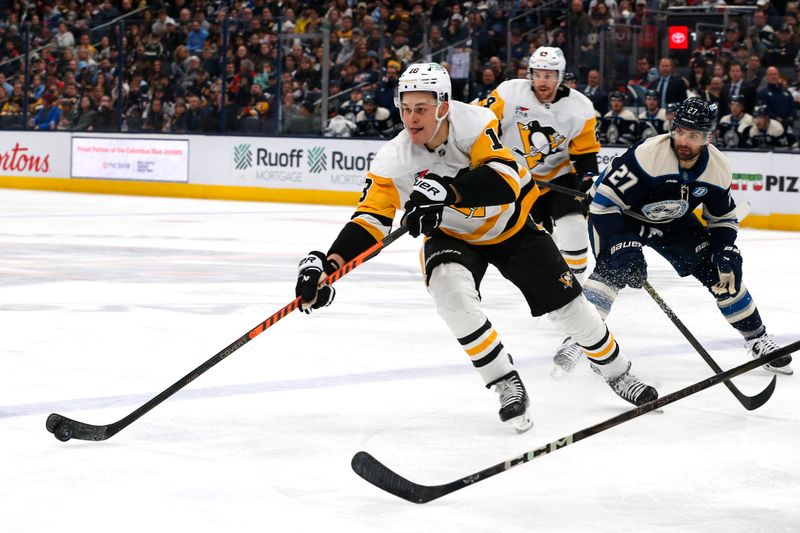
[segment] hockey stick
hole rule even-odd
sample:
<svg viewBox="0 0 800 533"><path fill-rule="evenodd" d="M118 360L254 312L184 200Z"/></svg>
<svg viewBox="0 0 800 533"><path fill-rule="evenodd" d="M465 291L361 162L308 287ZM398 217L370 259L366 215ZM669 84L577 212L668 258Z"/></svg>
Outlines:
<svg viewBox="0 0 800 533"><path fill-rule="evenodd" d="M535 179L531 180L538 185L579 199L583 199L587 197L588 193L546 181ZM743 220L751 213L751 205L749 201L737 204L735 211L736 216L739 221ZM672 221L658 222L652 221L635 212L622 208L621 210L623 213L643 222L652 223L668 223Z"/></svg>
<svg viewBox="0 0 800 533"><path fill-rule="evenodd" d="M711 368L714 372L719 373L723 371L704 347L699 342L660 296L648 281L646 280L641 284L648 294L649 294L662 310ZM765 404L769 400L775 389L777 376L773 376L771 381L767 387L760 393L751 397L744 394L731 381L724 381L725 385L742 405L746 410L754 410Z"/></svg>
<svg viewBox="0 0 800 533"><path fill-rule="evenodd" d="M775 351L705 379L670 394L624 412L616 416L515 457L443 485L423 485L410 481L391 470L367 452L361 451L355 454L351 462L351 466L355 473L370 483L383 490L410 502L421 504L426 503L506 471L510 469L599 433L720 383L800 349L800 340Z"/></svg>
<svg viewBox="0 0 800 533"><path fill-rule="evenodd" d="M113 423L105 425L93 425L74 420L55 413L48 416L45 428L61 441L67 441L72 438L83 440L100 441L108 439L132 423L240 348L300 306L300 296L259 324L169 387L123 418ZM408 231L404 224L326 277L327 281L333 283L376 255L383 249Z"/></svg>

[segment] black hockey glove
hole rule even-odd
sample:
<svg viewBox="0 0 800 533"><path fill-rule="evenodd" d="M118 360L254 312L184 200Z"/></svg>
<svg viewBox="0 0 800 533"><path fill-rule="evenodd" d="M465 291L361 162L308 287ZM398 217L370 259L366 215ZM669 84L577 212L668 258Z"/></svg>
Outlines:
<svg viewBox="0 0 800 533"><path fill-rule="evenodd" d="M721 250L715 251L712 255L712 262L717 269L720 281L711 287L712 293L718 296L726 294L734 295L738 293L741 288L742 276L742 258L738 249L735 245L726 245Z"/></svg>
<svg viewBox="0 0 800 533"><path fill-rule="evenodd" d="M632 288L641 288L643 283L647 278L647 266L642 249L642 244L632 235L619 235L611 240L609 249L611 266L617 275L617 279L623 286L626 285Z"/></svg>
<svg viewBox="0 0 800 533"><path fill-rule="evenodd" d="M585 193L589 191L594 183L597 177L597 175L593 173L587 173L582 176L580 184L580 190Z"/></svg>
<svg viewBox="0 0 800 533"><path fill-rule="evenodd" d="M326 283L319 286L323 273L330 274L336 271L339 267L335 262L328 259L322 252L313 251L300 261L298 269L298 277L295 292L296 296L300 296L302 300L300 309L308 315L312 310L330 305L335 298L335 289Z"/></svg>
<svg viewBox="0 0 800 533"><path fill-rule="evenodd" d="M409 229L411 236L416 238L421 234L431 235L434 230L439 227L442 221L444 207L450 205L456 201L455 191L446 183L452 180L428 172L426 176L416 179L410 196L404 207L406 211L402 221Z"/></svg>

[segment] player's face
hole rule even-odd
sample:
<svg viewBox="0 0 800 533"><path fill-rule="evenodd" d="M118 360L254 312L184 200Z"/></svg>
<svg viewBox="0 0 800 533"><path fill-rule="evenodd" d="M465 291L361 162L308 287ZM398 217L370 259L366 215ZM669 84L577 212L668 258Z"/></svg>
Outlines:
<svg viewBox="0 0 800 533"><path fill-rule="evenodd" d="M540 102L550 102L554 99L556 90L558 86L559 73L555 70L532 69L531 75L532 85L537 98Z"/></svg>
<svg viewBox="0 0 800 533"><path fill-rule="evenodd" d="M613 111L617 113L621 112L624 106L622 100L617 99L613 99L610 101L610 105Z"/></svg>
<svg viewBox="0 0 800 533"><path fill-rule="evenodd" d="M648 110L652 113L659 109L660 105L659 101L657 98L651 97L646 97L645 99L645 103Z"/></svg>
<svg viewBox="0 0 800 533"><path fill-rule="evenodd" d="M709 139L708 133L676 126L672 136L674 148L676 155L680 161L691 161L698 157L707 144Z"/></svg>
<svg viewBox="0 0 800 533"><path fill-rule="evenodd" d="M436 110L437 104L432 92L406 92L402 94L401 111L402 120L413 144L421 145L429 141L436 131L437 121ZM439 111L439 116L443 116L447 110L448 102L443 102Z"/></svg>

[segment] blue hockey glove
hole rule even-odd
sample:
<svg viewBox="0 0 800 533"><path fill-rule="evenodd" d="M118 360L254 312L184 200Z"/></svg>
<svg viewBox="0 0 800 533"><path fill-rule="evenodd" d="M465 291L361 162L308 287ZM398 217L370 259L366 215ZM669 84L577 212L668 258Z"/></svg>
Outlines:
<svg viewBox="0 0 800 533"><path fill-rule="evenodd" d="M718 296L726 294L734 295L738 293L741 288L742 276L742 258L738 248L734 245L727 245L712 254L712 262L718 270L719 282L711 287L712 293Z"/></svg>
<svg viewBox="0 0 800 533"><path fill-rule="evenodd" d="M618 279L623 286L626 285L632 288L641 288L643 283L647 278L647 266L642 249L642 244L632 235L620 235L611 239L609 248L611 267L616 273Z"/></svg>
<svg viewBox="0 0 800 533"><path fill-rule="evenodd" d="M322 252L312 251L299 263L297 283L295 290L296 296L301 296L301 310L308 314L314 309L328 306L333 302L335 295L335 289L326 283L320 286L320 282L323 274L330 274L336 271L339 267L335 262L328 259Z"/></svg>
<svg viewBox="0 0 800 533"><path fill-rule="evenodd" d="M410 196L404 207L406 211L402 221L409 229L411 237L417 237L421 234L431 235L434 230L439 227L442 221L444 207L450 205L456 201L456 195L452 188L446 183L450 180L429 172L426 176L416 179Z"/></svg>

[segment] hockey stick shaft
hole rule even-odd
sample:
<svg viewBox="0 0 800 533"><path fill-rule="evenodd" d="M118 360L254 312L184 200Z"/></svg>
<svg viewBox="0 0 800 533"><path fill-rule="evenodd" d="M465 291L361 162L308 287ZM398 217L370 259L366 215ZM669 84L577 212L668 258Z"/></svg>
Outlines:
<svg viewBox="0 0 800 533"><path fill-rule="evenodd" d="M352 469L361 477L370 483L383 490L408 501L421 504L426 503L476 483L542 456L548 454L597 434L713 386L756 368L800 349L800 341L796 341L780 349L723 372L717 374L672 393L581 430L477 472L446 484L433 486L417 484L397 474L367 452L361 451L355 454L351 462Z"/></svg>
<svg viewBox="0 0 800 533"><path fill-rule="evenodd" d="M661 297L648 281L645 280L642 285L646 291L714 372L719 373L723 371L708 352L693 335ZM746 410L753 410L765 404L771 398L776 386L776 376L774 376L766 388L758 394L752 397L748 396L743 393L730 381L725 381L724 384L742 405Z"/></svg>
<svg viewBox="0 0 800 533"><path fill-rule="evenodd" d="M571 196L582 199L587 197L589 193L570 188L547 181L532 179L537 185ZM735 211L736 216L739 221L743 220L750 214L751 206L749 202L737 203ZM651 221L639 214L626 209L621 209L623 213L628 215L640 221L650 223L656 223L655 221ZM661 222L668 223L672 221Z"/></svg>
<svg viewBox="0 0 800 533"><path fill-rule="evenodd" d="M48 416L46 423L47 430L63 441L73 438L84 440L100 441L108 439L135 421L230 355L300 306L300 297L298 297L263 321L163 391L120 420L107 425L94 425L76 421L55 413ZM408 231L407 227L401 226L351 260L342 265L338 270L327 276L327 282L332 284L366 261L377 255L380 251L403 235Z"/></svg>

